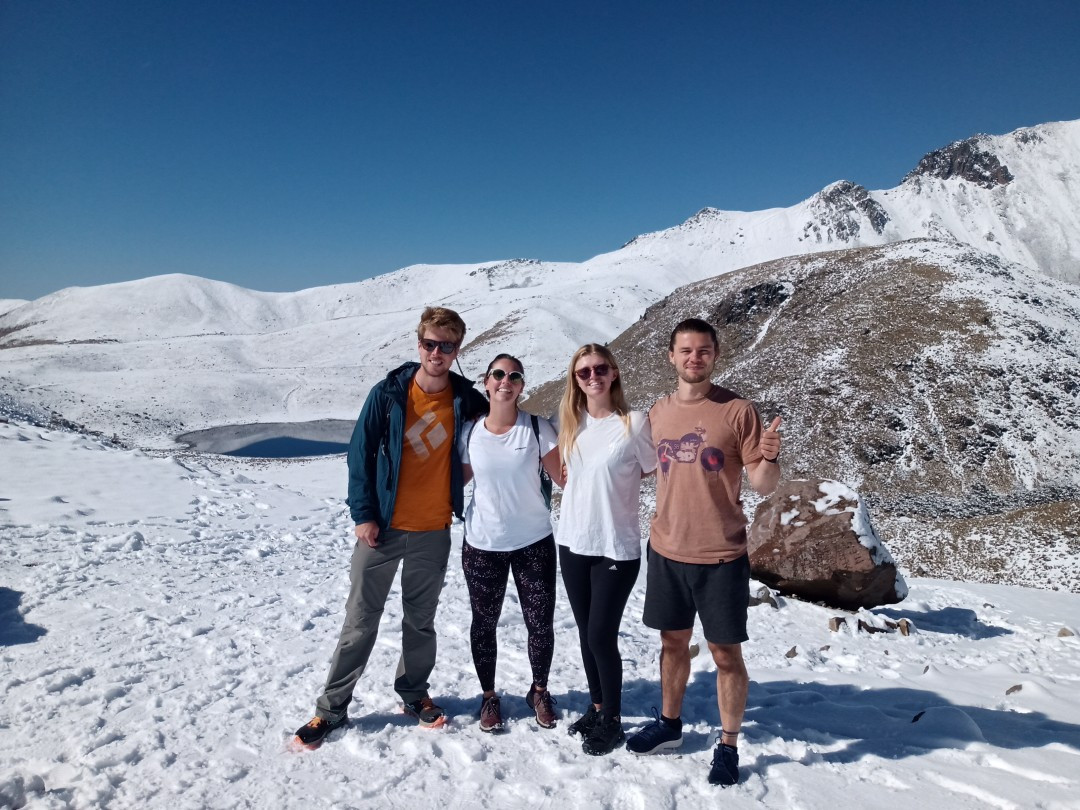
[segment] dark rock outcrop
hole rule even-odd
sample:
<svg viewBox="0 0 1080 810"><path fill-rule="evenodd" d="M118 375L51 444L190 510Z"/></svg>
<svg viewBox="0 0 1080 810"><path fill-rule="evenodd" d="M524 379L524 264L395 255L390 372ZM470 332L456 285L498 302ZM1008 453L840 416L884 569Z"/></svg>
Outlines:
<svg viewBox="0 0 1080 810"><path fill-rule="evenodd" d="M776 492L758 506L750 533L748 549L753 577L782 593L844 610L855 610L900 602L907 596L907 587L892 558L873 531L865 505L854 491L836 481L813 479L781 482Z"/></svg>
<svg viewBox="0 0 1080 810"><path fill-rule="evenodd" d="M904 178L904 182L924 176L945 179L957 177L985 188L991 189L998 185L1006 185L1014 179L1008 168L1002 164L996 156L979 148L979 141L976 137L962 141L958 141L924 156L915 169Z"/></svg>
<svg viewBox="0 0 1080 810"><path fill-rule="evenodd" d="M746 323L756 315L775 309L790 297L790 286L780 282L767 282L742 289L724 298L710 314L712 323L727 325Z"/></svg>
<svg viewBox="0 0 1080 810"><path fill-rule="evenodd" d="M809 207L814 219L804 225L802 238L822 242L850 242L859 235L863 222L867 222L875 233L882 234L889 219L887 212L870 194L866 188L847 180L841 180L825 188L811 199Z"/></svg>

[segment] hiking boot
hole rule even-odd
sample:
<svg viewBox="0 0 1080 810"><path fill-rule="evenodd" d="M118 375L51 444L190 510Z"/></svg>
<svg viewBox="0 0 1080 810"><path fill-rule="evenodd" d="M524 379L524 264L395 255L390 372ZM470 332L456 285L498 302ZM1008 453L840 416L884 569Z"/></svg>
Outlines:
<svg viewBox="0 0 1080 810"><path fill-rule="evenodd" d="M677 729L666 723L654 709L653 711L655 720L630 737L627 741L626 746L632 753L641 755L655 753L680 747L683 741L681 729Z"/></svg>
<svg viewBox="0 0 1080 810"><path fill-rule="evenodd" d="M555 727L557 723L557 717L552 706L557 702L547 689L538 690L532 686L525 698L527 704L535 713L536 721L541 727L549 729Z"/></svg>
<svg viewBox="0 0 1080 810"><path fill-rule="evenodd" d="M429 696L418 700L404 703L404 712L416 718L420 726L428 728L436 728L444 725L446 718L444 711L433 702Z"/></svg>
<svg viewBox="0 0 1080 810"><path fill-rule="evenodd" d="M591 730L582 745L583 752L590 755L599 756L608 754L625 741L625 736L621 722L621 716L616 716L606 719L601 717Z"/></svg>
<svg viewBox="0 0 1080 810"><path fill-rule="evenodd" d="M737 748L728 744L719 743L715 750L708 778L710 784L726 787L737 784L739 780L739 757Z"/></svg>
<svg viewBox="0 0 1080 810"><path fill-rule="evenodd" d="M591 703L585 714L568 726L568 732L571 736L580 735L583 739L587 738L592 729L600 721L601 715Z"/></svg>
<svg viewBox="0 0 1080 810"><path fill-rule="evenodd" d="M495 733L505 730L501 714L500 698L494 695L492 696L483 698L480 710L480 730L484 732Z"/></svg>
<svg viewBox="0 0 1080 810"><path fill-rule="evenodd" d="M348 724L349 720L346 715L335 722L322 717L317 716L297 730L293 739L294 744L312 750L318 748L331 731Z"/></svg>

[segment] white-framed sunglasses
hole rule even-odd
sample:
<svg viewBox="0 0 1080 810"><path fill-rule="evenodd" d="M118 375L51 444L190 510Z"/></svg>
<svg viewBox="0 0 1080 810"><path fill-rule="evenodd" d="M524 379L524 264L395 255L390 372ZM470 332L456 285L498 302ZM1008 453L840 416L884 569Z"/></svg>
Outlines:
<svg viewBox="0 0 1080 810"><path fill-rule="evenodd" d="M486 376L492 378L497 382L501 382L504 378L508 378L511 383L520 384L524 384L524 375L519 371L514 370L508 372L502 369L496 368L488 371Z"/></svg>

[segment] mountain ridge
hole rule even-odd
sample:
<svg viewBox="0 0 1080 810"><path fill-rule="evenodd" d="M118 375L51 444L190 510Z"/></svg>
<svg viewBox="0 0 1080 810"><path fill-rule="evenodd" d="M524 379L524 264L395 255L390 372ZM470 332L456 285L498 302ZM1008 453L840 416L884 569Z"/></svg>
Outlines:
<svg viewBox="0 0 1080 810"><path fill-rule="evenodd" d="M782 257L870 247L927 237L954 241L1073 283L1080 279L1080 120L1028 127L1002 136L979 136L952 144L972 143L1007 167L1013 180L989 189L956 176L940 177L929 170L887 191L870 191L849 180L836 181L796 206L746 213L707 208L675 227L638 236L622 248L576 264L523 259L452 265L416 265L367 280L284 293L256 291L181 273L89 288L69 288L0 313L1 393L29 407L46 407L69 419L137 442L166 443L179 432L227 423L279 422L354 417L366 390L380 378L384 369L416 354L411 337L418 311L427 303L440 303L460 310L470 328L461 360L467 374L478 374L493 351L508 351L526 360L531 387L563 374L567 357L582 343L612 341L653 304L684 285ZM54 378L46 388L36 380L41 374Z"/></svg>

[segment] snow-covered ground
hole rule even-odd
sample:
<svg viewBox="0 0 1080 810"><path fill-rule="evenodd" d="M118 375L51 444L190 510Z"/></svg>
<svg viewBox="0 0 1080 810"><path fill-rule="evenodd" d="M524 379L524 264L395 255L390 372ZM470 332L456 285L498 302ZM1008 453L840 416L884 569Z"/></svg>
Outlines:
<svg viewBox="0 0 1080 810"><path fill-rule="evenodd" d="M730 807L1080 807L1080 637L1058 633L1080 630L1080 594L907 578L912 592L905 603L862 616L871 625L907 616L916 628L912 634L855 632L855 616L837 633L827 627L836 612L787 600L751 608L751 641L745 648L752 680L742 751L742 783L722 793L705 782L717 719L713 670L706 654L695 657L684 712L686 740L679 754L637 759L623 749L601 759L586 756L564 729L587 702L573 619L561 588L556 617L557 649L550 683L562 721L554 731L537 727L520 697L529 684L523 625L512 594L501 623L499 680L510 732L493 738L476 727L479 692L469 654L467 595L456 552L452 558L438 619L440 650L432 692L453 717L443 730L422 730L402 714L391 686L398 651L400 599L392 594L369 670L358 686L352 724L315 752L292 753L287 744L295 728L310 717L338 633L346 591L351 524L343 504L343 457L265 463L210 456L160 457L105 446L86 436L0 422L0 808L160 807L695 808L723 801ZM626 726L644 724L659 701L656 634L640 625L645 576L641 577L623 621Z"/></svg>

